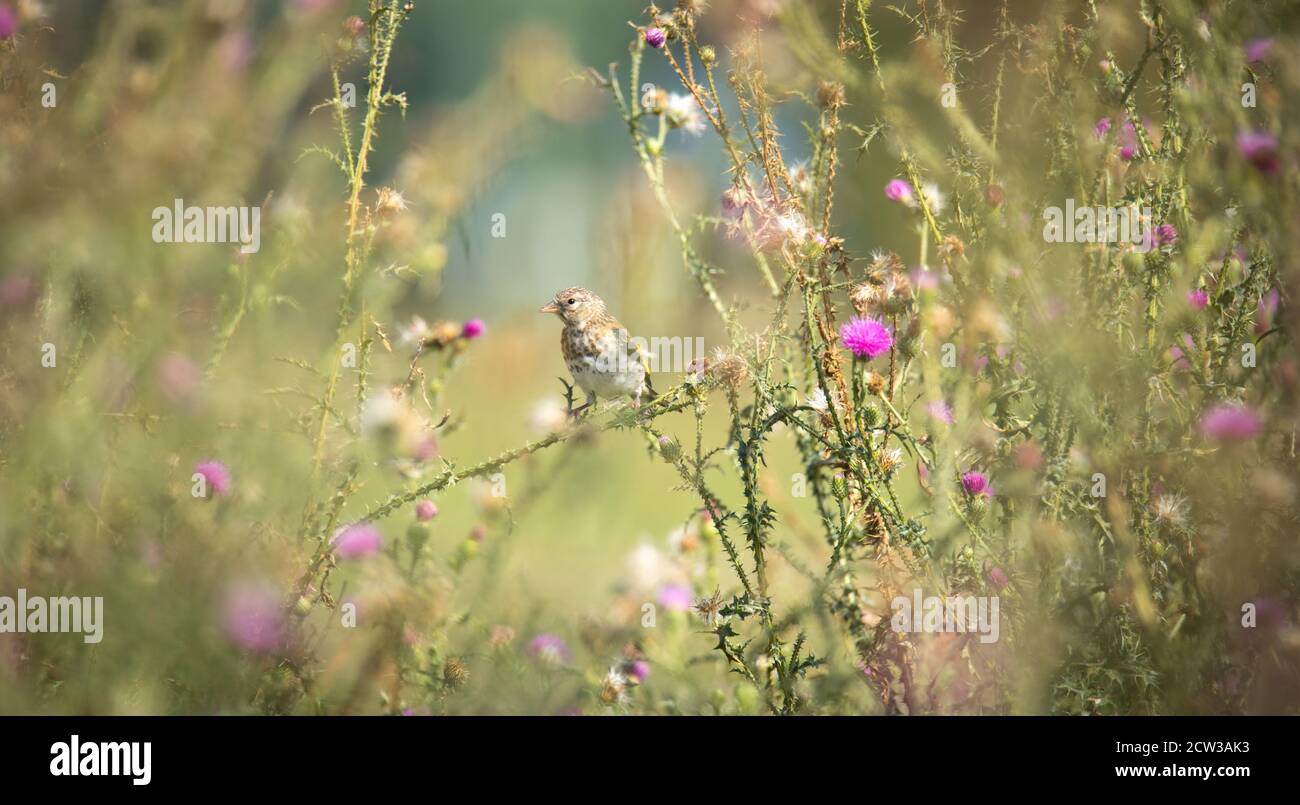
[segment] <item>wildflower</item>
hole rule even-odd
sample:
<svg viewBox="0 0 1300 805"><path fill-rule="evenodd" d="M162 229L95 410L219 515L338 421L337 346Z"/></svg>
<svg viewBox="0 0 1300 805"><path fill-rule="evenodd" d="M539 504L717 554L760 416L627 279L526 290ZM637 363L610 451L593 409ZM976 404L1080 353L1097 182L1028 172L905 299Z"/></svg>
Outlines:
<svg viewBox="0 0 1300 805"><path fill-rule="evenodd" d="M951 425L955 423L955 419L953 410L947 402L941 399L931 400L927 405L927 412L930 417L946 424Z"/></svg>
<svg viewBox="0 0 1300 805"><path fill-rule="evenodd" d="M1014 457L1016 466L1022 469L1037 469L1041 467L1043 462L1043 456L1041 451L1035 443L1030 440L1021 444L1015 448Z"/></svg>
<svg viewBox="0 0 1300 805"><path fill-rule="evenodd" d="M1260 172L1270 176L1277 173L1280 167L1277 138L1265 132L1255 131L1241 131L1236 138L1236 143L1239 154Z"/></svg>
<svg viewBox="0 0 1300 805"><path fill-rule="evenodd" d="M666 435L663 435L658 438L657 443L658 449L661 455L668 461L674 461L680 456L681 452L680 444L671 437Z"/></svg>
<svg viewBox="0 0 1300 805"><path fill-rule="evenodd" d="M156 369L156 381L162 394L169 402L176 403L192 402L195 398L201 383L202 372L199 366L187 356L178 352L170 352L159 359Z"/></svg>
<svg viewBox="0 0 1300 805"><path fill-rule="evenodd" d="M431 500L421 500L416 505L415 509L416 517L419 522L427 522L433 519L438 513L438 508Z"/></svg>
<svg viewBox="0 0 1300 805"><path fill-rule="evenodd" d="M936 184L931 182L927 182L922 185L922 194L934 215L938 215L942 212L946 205L946 197Z"/></svg>
<svg viewBox="0 0 1300 805"><path fill-rule="evenodd" d="M8 3L0 3L0 40L12 38L17 30L19 21L17 15Z"/></svg>
<svg viewBox="0 0 1300 805"><path fill-rule="evenodd" d="M1270 54L1274 44L1273 38L1256 38L1245 43L1244 50L1245 59L1247 63L1253 64L1265 61Z"/></svg>
<svg viewBox="0 0 1300 805"><path fill-rule="evenodd" d="M719 588L710 597L697 599L693 608L706 625L713 626L717 624L721 618L722 598Z"/></svg>
<svg viewBox="0 0 1300 805"><path fill-rule="evenodd" d="M1197 288L1188 292L1187 297L1190 306L1195 310L1203 310L1207 305L1209 300L1208 293L1202 288Z"/></svg>
<svg viewBox="0 0 1300 805"><path fill-rule="evenodd" d="M376 212L382 217L391 217L407 209L407 204L403 194L390 187L382 187L377 192L377 198L375 206Z"/></svg>
<svg viewBox="0 0 1300 805"><path fill-rule="evenodd" d="M486 327L482 319L476 318L472 318L465 322L462 328L461 334L463 338L470 340L476 339L485 333Z"/></svg>
<svg viewBox="0 0 1300 805"><path fill-rule="evenodd" d="M707 121L703 110L692 95L671 93L665 105L664 113L671 127L678 128L695 135L701 135L707 128Z"/></svg>
<svg viewBox="0 0 1300 805"><path fill-rule="evenodd" d="M721 205L724 216L730 220L734 220L740 217L743 213L746 206L745 194L743 190L737 187L732 187L722 193L721 200Z"/></svg>
<svg viewBox="0 0 1300 805"><path fill-rule="evenodd" d="M1172 245L1178 241L1178 233L1175 227L1169 223L1164 223L1155 229L1155 242L1157 246L1165 246Z"/></svg>
<svg viewBox="0 0 1300 805"><path fill-rule="evenodd" d="M469 680L469 672L463 661L459 658L453 657L446 660L443 667L443 682L447 688L454 689L461 687Z"/></svg>
<svg viewBox="0 0 1300 805"><path fill-rule="evenodd" d="M245 581L234 584L226 592L220 609L220 622L228 638L243 651L258 654L271 654L284 647L287 631L279 594L271 587L261 583Z"/></svg>
<svg viewBox="0 0 1300 805"><path fill-rule="evenodd" d="M1096 139L1101 140L1105 138L1110 130L1112 125L1110 117L1103 117L1097 121L1093 128L1093 132Z"/></svg>
<svg viewBox="0 0 1300 805"><path fill-rule="evenodd" d="M1278 289L1274 287L1262 296L1257 306L1255 330L1256 334L1262 334L1268 331L1277 313L1280 298Z"/></svg>
<svg viewBox="0 0 1300 805"><path fill-rule="evenodd" d="M986 186L984 190L984 196L985 200L991 207L996 208L1000 207L1005 200L1005 192L1001 185L993 183Z"/></svg>
<svg viewBox="0 0 1300 805"><path fill-rule="evenodd" d="M990 582L999 589L1003 589L1009 585L1010 580L1005 571L999 567L995 566L988 571L988 577Z"/></svg>
<svg viewBox="0 0 1300 805"><path fill-rule="evenodd" d="M887 199L897 202L906 204L910 204L913 199L913 193L911 185L903 179L895 179L886 184L884 192Z"/></svg>
<svg viewBox="0 0 1300 805"><path fill-rule="evenodd" d="M668 584L661 587L658 592L657 599L660 606L669 611L676 612L685 612L691 608L691 592L688 586L680 584Z"/></svg>
<svg viewBox="0 0 1300 805"><path fill-rule="evenodd" d="M543 633L534 637L528 644L527 653L544 663L550 665L558 665L569 661L572 655L566 642L558 636L550 633Z"/></svg>
<svg viewBox="0 0 1300 805"><path fill-rule="evenodd" d="M856 357L865 357L869 359L889 350L894 342L890 332L880 321L855 317L841 327L840 334L844 346L853 352Z"/></svg>
<svg viewBox="0 0 1300 805"><path fill-rule="evenodd" d="M993 494L986 475L977 471L968 471L961 476L961 484L965 492L972 497L980 496L989 497Z"/></svg>
<svg viewBox="0 0 1300 805"><path fill-rule="evenodd" d="M1158 496L1152 504L1152 510L1157 522L1172 527L1182 527L1186 522L1187 498L1183 495L1175 493L1169 493Z"/></svg>
<svg viewBox="0 0 1300 805"><path fill-rule="evenodd" d="M782 239L791 241L797 244L805 241L810 233L810 228L801 214L790 212L778 217L775 222Z"/></svg>
<svg viewBox="0 0 1300 805"><path fill-rule="evenodd" d="M874 371L866 371L866 383L868 392L874 395L880 396L883 392L888 381L886 377Z"/></svg>
<svg viewBox="0 0 1300 805"><path fill-rule="evenodd" d="M423 343L430 333L430 329L428 324L421 316L413 316L410 322L399 330L399 336L400 342L404 345L411 345Z"/></svg>
<svg viewBox="0 0 1300 805"><path fill-rule="evenodd" d="M603 680L598 696L601 702L607 706L611 706L624 703L627 699L626 692L628 684L628 678L618 666L610 668Z"/></svg>
<svg viewBox="0 0 1300 805"><path fill-rule="evenodd" d="M337 556L342 559L352 559L359 558L377 553L382 548L382 539L378 531L374 526L367 524L356 524L339 529L332 540L332 545Z"/></svg>
<svg viewBox="0 0 1300 805"><path fill-rule="evenodd" d="M624 672L630 681L634 681L639 684L644 682L650 675L651 671L649 663L644 660L634 660L624 664L623 668Z"/></svg>
<svg viewBox="0 0 1300 805"><path fill-rule="evenodd" d="M208 497L219 496L225 496L230 491L231 483L231 476L228 468L220 462L213 460L208 460L198 463L194 468L194 473L203 477L207 487L212 492Z"/></svg>
<svg viewBox="0 0 1300 805"><path fill-rule="evenodd" d="M645 32L644 37L646 44L653 48L658 49L663 47L667 38L667 35L663 28L656 27L648 27Z"/></svg>
<svg viewBox="0 0 1300 805"><path fill-rule="evenodd" d="M494 649L501 648L510 644L514 639L516 634L514 629L507 625L495 625L491 630L488 641L488 647Z"/></svg>
<svg viewBox="0 0 1300 805"><path fill-rule="evenodd" d="M879 466L882 473L887 476L891 474L897 467L901 465L902 457L902 451L898 448L892 448L882 452L879 456L878 461Z"/></svg>
<svg viewBox="0 0 1300 805"><path fill-rule="evenodd" d="M1200 422L1201 431L1206 437L1218 441L1240 441L1249 439L1257 435L1262 426L1261 420L1255 412L1243 405L1231 403L1219 403L1209 408L1202 416Z"/></svg>
<svg viewBox="0 0 1300 805"><path fill-rule="evenodd" d="M748 376L748 367L743 358L739 356L718 348L707 362L707 370L712 377L729 390L736 391Z"/></svg>
<svg viewBox="0 0 1300 805"><path fill-rule="evenodd" d="M818 386L805 400L805 404L809 407L820 413L825 414L829 412L829 403L824 391Z"/></svg>

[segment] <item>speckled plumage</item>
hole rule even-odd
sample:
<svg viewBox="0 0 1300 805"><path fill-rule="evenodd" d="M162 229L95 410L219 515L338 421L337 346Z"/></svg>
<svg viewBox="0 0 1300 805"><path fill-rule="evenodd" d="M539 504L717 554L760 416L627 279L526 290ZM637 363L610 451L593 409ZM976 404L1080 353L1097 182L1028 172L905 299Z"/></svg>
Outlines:
<svg viewBox="0 0 1300 805"><path fill-rule="evenodd" d="M595 294L582 288L575 287L562 290L542 311L556 314L564 323L560 341L564 360L576 384L587 393L587 403L576 410L580 411L594 403L597 397L611 398L630 396L638 406L643 395L652 400L656 395L652 389L642 353L630 339L628 332L608 311L603 301Z"/></svg>

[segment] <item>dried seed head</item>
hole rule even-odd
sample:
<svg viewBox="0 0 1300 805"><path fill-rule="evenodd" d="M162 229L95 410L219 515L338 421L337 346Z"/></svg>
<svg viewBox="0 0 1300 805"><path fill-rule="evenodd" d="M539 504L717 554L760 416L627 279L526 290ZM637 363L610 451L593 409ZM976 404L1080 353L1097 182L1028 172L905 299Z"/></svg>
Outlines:
<svg viewBox="0 0 1300 805"><path fill-rule="evenodd" d="M708 369L710 376L721 385L733 392L737 391L747 378L748 374L748 367L743 358L719 348L714 353L709 362Z"/></svg>
<svg viewBox="0 0 1300 805"><path fill-rule="evenodd" d="M887 381L885 377L880 374L873 371L867 371L866 376L866 382L868 390L871 394L879 396L884 391Z"/></svg>
<svg viewBox="0 0 1300 805"><path fill-rule="evenodd" d="M382 187L377 192L377 199L375 205L375 211L380 217L390 218L407 209L406 201L400 192L390 187Z"/></svg>
<svg viewBox="0 0 1300 805"><path fill-rule="evenodd" d="M461 659L452 657L446 660L443 667L443 680L445 685L453 690L461 687L469 680L469 671Z"/></svg>
<svg viewBox="0 0 1300 805"><path fill-rule="evenodd" d="M817 101L822 108L829 109L837 108L845 103L845 95L844 86L838 82L832 81L823 81L819 83L817 90Z"/></svg>

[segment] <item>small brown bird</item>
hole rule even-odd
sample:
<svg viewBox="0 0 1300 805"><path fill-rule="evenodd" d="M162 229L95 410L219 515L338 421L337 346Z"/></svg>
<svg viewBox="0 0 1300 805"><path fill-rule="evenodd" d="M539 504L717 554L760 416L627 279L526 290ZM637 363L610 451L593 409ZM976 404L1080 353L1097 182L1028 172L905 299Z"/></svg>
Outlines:
<svg viewBox="0 0 1300 805"><path fill-rule="evenodd" d="M611 398L630 396L638 408L643 394L653 400L657 395L651 385L642 350L630 338L627 331L608 311L604 302L595 294L583 288L575 287L559 291L550 303L540 308L540 312L556 314L564 323L561 339L562 352L567 366L576 384L588 394L586 403L570 412L576 415L594 404L597 397Z"/></svg>

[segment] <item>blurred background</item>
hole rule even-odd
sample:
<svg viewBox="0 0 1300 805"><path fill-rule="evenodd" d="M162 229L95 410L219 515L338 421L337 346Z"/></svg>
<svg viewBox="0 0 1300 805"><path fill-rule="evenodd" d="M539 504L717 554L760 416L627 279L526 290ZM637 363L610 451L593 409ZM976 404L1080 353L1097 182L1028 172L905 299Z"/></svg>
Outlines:
<svg viewBox="0 0 1300 805"><path fill-rule="evenodd" d="M606 666L653 659L646 712L761 712L686 611L690 600L734 584L699 514L699 501L638 430L611 430L557 444L505 466L499 479L460 483L433 496L439 514L422 527L408 506L378 523L387 561L340 565L324 583L331 600L297 603L313 546L301 536L304 509L336 499L339 526L428 481L448 462L462 469L564 426L559 321L536 312L557 290L578 284L598 293L634 335L701 338L710 352L729 338L682 263L681 248L650 190L610 96L588 77L617 61L625 81L629 46L646 11L641 0L418 0L398 36L384 88L406 99L383 109L362 201L373 212L372 249L353 301L365 312L342 339L357 345L357 325L373 322L386 337L370 345L371 388L403 382L421 323L482 321L483 331L421 357L432 422L448 414L422 467L394 466L368 441L355 368L342 371L336 416L315 405L331 368L345 264L348 181L331 159L341 148L332 106L331 63L359 98L348 120L355 150L366 93L365 8L342 0L196 0L184 3L5 0L0 26L0 540L0 592L105 596L105 641L87 652L76 635L0 636L0 712L592 712ZM900 170L897 151L879 142L858 150L880 112L861 101L866 74L837 75L838 1L712 0L698 30L729 65L729 47L756 33L791 168L812 157L805 132L818 82L830 74L851 86L832 228L853 255L896 251L909 266L920 262L916 215L881 192ZM801 461L791 439L773 439L762 484L782 518L776 537L794 559L773 565L773 586L795 599L814 592L801 563L821 569L827 559L813 502L792 492ZM905 14L876 12L880 56L914 131L949 120L928 95L953 69L952 55L918 42ZM242 257L231 244L155 244L151 211L181 197L187 205L260 205L261 250ZM679 213L715 217L731 180L717 139L675 130L668 135L667 187ZM967 9L960 33L964 109L985 126L1000 62L978 57L999 24L992 2ZM747 250L717 230L698 238L724 299L740 301L742 321L758 330L767 320ZM945 133L912 144L955 217L975 203L973 170ZM816 649L829 656L824 711L879 712L851 652L827 638ZM1016 710L1045 713L1059 703L1050 670L1070 652L1042 644L1052 661L1024 667ZM1022 145L1023 199L1049 158L1047 136L1008 113L1008 138ZM1101 33L1118 62L1132 64L1143 51L1142 27L1117 10ZM1033 48L1024 45L1008 63L1006 93L1034 106ZM217 462L229 476L210 499L194 500L191 476L202 462ZM1082 92L1058 115L1062 126L1088 132L1101 113ZM681 90L663 59L645 59L640 82ZM1008 244L977 270L1008 273L1029 255ZM904 508L927 499L912 466L898 480ZM690 445L695 423L683 412L656 423ZM953 432L982 447L991 438L973 413ZM939 545L962 531L950 513L929 523ZM357 632L340 628L338 605L350 601L362 615ZM1061 366L1100 383L1095 354ZM294 649L268 651L258 636L293 631ZM1028 25L1042 4L1009 2L1009 18ZM1151 681L1137 671L1119 685L1139 699ZM725 411L710 413L713 448L725 441ZM737 499L735 473L717 474L717 494ZM651 633L637 626L649 601L662 621ZM326 421L321 471L312 470L321 417ZM960 411L986 391L970 387L952 399ZM557 673L531 672L539 654L556 659ZM1227 224L1207 221L1200 255ZM57 364L41 365L44 345L55 345ZM654 380L661 390L682 380L670 372ZM1273 493L1295 497L1285 478Z"/></svg>

